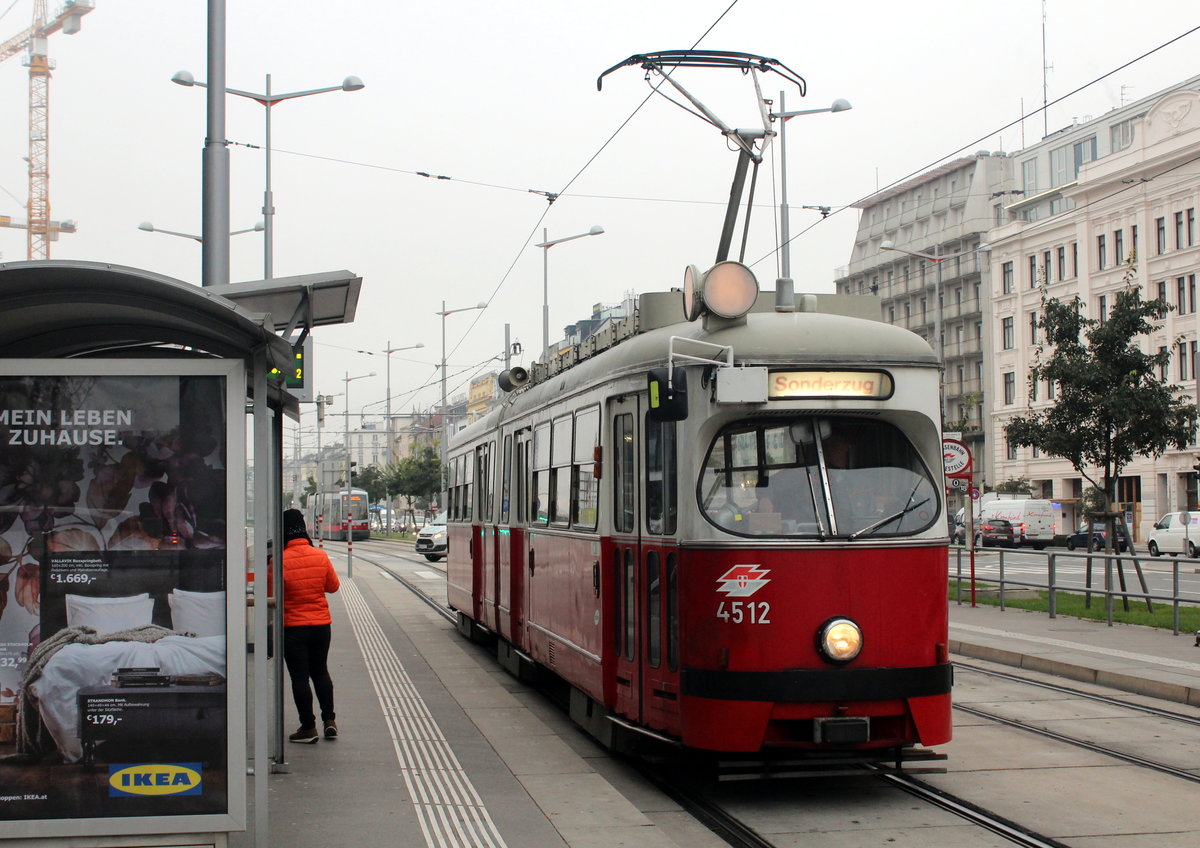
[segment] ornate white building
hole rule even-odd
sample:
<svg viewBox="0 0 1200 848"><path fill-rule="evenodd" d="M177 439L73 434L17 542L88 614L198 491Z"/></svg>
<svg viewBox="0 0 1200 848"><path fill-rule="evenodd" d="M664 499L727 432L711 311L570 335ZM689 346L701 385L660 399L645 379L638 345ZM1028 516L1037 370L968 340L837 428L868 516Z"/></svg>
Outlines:
<svg viewBox="0 0 1200 848"><path fill-rule="evenodd" d="M1054 403L1053 386L1029 384L1028 373L1035 356L1041 284L1045 280L1051 297L1064 300L1080 295L1089 317L1103 319L1130 271L1148 299L1162 296L1175 306L1147 347L1172 350L1172 362L1162 377L1180 385L1191 399L1197 396L1200 305L1197 300L1197 275L1200 270L1200 235L1196 218L1200 202L1200 76L1160 93L1063 130L1010 157L1018 196L1004 208L1009 221L986 234L990 246L991 348L985 380L992 407L990 450L996 481L1029 478L1036 494L1064 502L1064 521L1078 518L1077 506L1086 484L1067 461L1009 445L1003 436L1003 424L1013 416ZM1194 443L1189 450L1170 452L1158 460L1137 458L1122 471L1118 497L1138 539L1142 538L1162 513L1197 506L1196 475L1192 468L1200 451Z"/></svg>

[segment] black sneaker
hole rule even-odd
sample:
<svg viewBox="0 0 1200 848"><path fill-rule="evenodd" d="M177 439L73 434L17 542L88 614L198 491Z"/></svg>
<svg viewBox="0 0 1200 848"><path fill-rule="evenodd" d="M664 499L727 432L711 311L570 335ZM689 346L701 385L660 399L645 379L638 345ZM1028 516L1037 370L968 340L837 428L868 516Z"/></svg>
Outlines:
<svg viewBox="0 0 1200 848"><path fill-rule="evenodd" d="M335 721L331 720L324 721L324 736L326 740L335 740L338 736L338 729Z"/></svg>
<svg viewBox="0 0 1200 848"><path fill-rule="evenodd" d="M290 742L305 744L314 744L319 740L315 726L311 727L302 727L288 736Z"/></svg>

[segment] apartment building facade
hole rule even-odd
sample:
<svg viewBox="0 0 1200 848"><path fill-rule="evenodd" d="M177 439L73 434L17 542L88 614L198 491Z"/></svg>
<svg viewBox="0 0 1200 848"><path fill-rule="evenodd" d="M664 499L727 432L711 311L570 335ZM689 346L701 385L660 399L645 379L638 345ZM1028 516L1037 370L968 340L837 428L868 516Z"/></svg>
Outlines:
<svg viewBox="0 0 1200 848"><path fill-rule="evenodd" d="M992 351L989 357L993 407L991 459L998 480L1026 478L1036 494L1064 502L1064 520L1079 518L1079 501L1088 485L1067 461L1009 444L1003 436L1003 425L1014 416L1054 404L1054 385L1031 383L1028 375L1040 342L1037 326L1043 287L1049 296L1063 301L1079 296L1088 317L1104 320L1117 292L1129 282L1141 285L1145 299L1160 297L1173 304L1146 350L1171 350L1171 364L1159 376L1178 385L1193 400L1200 389L1197 356L1200 339L1200 304L1197 300L1197 275L1200 271L1200 232L1196 218L1200 203L1200 77L1195 77L1154 95L1052 134L1037 144L1010 156L1017 193L1003 208L1006 221L986 235L991 247ZM1154 521L1166 512L1197 507L1196 463L1200 450L1194 442L1187 450L1171 450L1158 459L1138 457L1122 471L1117 497L1137 539L1143 538Z"/></svg>

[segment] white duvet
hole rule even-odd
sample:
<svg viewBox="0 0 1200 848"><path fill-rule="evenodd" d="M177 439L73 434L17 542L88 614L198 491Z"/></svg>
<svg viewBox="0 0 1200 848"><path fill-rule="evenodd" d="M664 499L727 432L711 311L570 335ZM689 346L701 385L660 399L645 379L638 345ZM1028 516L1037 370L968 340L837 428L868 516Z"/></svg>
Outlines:
<svg viewBox="0 0 1200 848"><path fill-rule="evenodd" d="M225 676L226 645L224 636L198 637L170 635L152 643L116 641L93 645L71 644L56 652L46 665L40 677L30 685L30 690L37 698L42 718L66 762L76 762L83 756L79 732L78 691L83 687L109 685L113 674L120 667L160 667L162 674L173 675L214 672Z"/></svg>

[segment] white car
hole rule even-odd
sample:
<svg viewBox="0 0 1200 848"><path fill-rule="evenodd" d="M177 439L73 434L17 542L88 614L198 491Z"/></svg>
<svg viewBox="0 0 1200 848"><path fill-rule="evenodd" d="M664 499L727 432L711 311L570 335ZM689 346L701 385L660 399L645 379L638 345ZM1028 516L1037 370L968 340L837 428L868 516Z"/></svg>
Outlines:
<svg viewBox="0 0 1200 848"><path fill-rule="evenodd" d="M1158 556L1164 553L1172 555L1183 554L1194 559L1200 552L1200 512L1173 512L1163 516L1156 522L1148 540L1148 550L1152 556Z"/></svg>
<svg viewBox="0 0 1200 848"><path fill-rule="evenodd" d="M416 552L424 555L427 560L433 562L439 561L448 554L448 530L444 516L439 516L419 531L415 545Z"/></svg>

